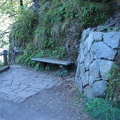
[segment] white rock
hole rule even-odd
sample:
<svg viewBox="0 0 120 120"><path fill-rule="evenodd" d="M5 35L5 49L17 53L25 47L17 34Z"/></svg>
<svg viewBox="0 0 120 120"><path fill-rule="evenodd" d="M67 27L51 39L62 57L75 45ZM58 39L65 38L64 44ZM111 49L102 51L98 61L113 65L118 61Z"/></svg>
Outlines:
<svg viewBox="0 0 120 120"><path fill-rule="evenodd" d="M120 32L108 32L110 33L105 33L103 37L104 38L104 42L109 46L112 48L118 48L118 47L120 43Z"/></svg>
<svg viewBox="0 0 120 120"><path fill-rule="evenodd" d="M93 99L94 97L93 90L90 86L86 86L84 89L84 95L89 99Z"/></svg>
<svg viewBox="0 0 120 120"><path fill-rule="evenodd" d="M117 50L114 50L107 46L105 43L101 42L97 42L93 44L91 50L94 55L94 58L97 59L104 59L113 60L114 59L117 52Z"/></svg>
<svg viewBox="0 0 120 120"><path fill-rule="evenodd" d="M102 41L103 39L103 33L101 32L94 32L94 36L93 37L94 41L99 42L97 41Z"/></svg>
<svg viewBox="0 0 120 120"><path fill-rule="evenodd" d="M101 60L100 65L100 70L101 76L103 80L108 80L108 75L111 68L113 64L113 62L111 61L105 60Z"/></svg>
<svg viewBox="0 0 120 120"><path fill-rule="evenodd" d="M99 97L101 97L105 95L106 85L107 87L107 81L105 81L101 80L103 81L98 81L93 84L92 89L93 87L93 92L94 96Z"/></svg>

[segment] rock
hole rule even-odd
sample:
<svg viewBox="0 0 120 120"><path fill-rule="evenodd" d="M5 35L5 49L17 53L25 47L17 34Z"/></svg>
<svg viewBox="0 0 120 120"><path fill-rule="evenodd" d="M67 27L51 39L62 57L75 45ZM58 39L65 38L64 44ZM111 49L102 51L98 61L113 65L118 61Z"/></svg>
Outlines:
<svg viewBox="0 0 120 120"><path fill-rule="evenodd" d="M100 59L98 59L94 61L93 62L90 66L90 76L89 83L91 87L92 85L94 82L95 81L96 81L100 79Z"/></svg>
<svg viewBox="0 0 120 120"><path fill-rule="evenodd" d="M86 72L85 73L82 78L82 80L83 88L89 84L89 72L88 71Z"/></svg>
<svg viewBox="0 0 120 120"><path fill-rule="evenodd" d="M75 79L80 78L80 68L81 67L77 67L75 78ZM79 66L79 64L77 65Z"/></svg>
<svg viewBox="0 0 120 120"><path fill-rule="evenodd" d="M84 54L84 50L81 50L78 57L78 59L79 57L78 62L80 62L80 64L84 62L85 57Z"/></svg>
<svg viewBox="0 0 120 120"><path fill-rule="evenodd" d="M120 41L120 32L108 32L110 33L105 33L103 37L104 38L104 42L109 46L114 49L117 48L118 48Z"/></svg>
<svg viewBox="0 0 120 120"><path fill-rule="evenodd" d="M101 78L100 77L96 79L93 79L93 76L90 75L89 78L89 85L91 88L93 84L97 81L101 80Z"/></svg>
<svg viewBox="0 0 120 120"><path fill-rule="evenodd" d="M88 48L86 46L85 49L83 51L84 56L86 56L88 52Z"/></svg>
<svg viewBox="0 0 120 120"><path fill-rule="evenodd" d="M94 83L92 87L93 89L93 93L95 97L103 97L105 94L106 87L107 85L107 81L105 81L101 80L103 81L98 81Z"/></svg>
<svg viewBox="0 0 120 120"><path fill-rule="evenodd" d="M67 57L66 55L67 59L68 59L72 61L76 61L76 58L77 60L80 45L79 44L80 42L79 37L81 34L81 29L82 31L81 26L81 24L79 20L75 19L72 20L72 21L66 20L65 22L68 23L68 21L69 21L69 26L67 30L65 27L65 25L61 26L63 30L64 30L66 35L65 34L66 43L65 47L66 45L66 53ZM58 35L59 37L59 32L55 35Z"/></svg>
<svg viewBox="0 0 120 120"><path fill-rule="evenodd" d="M103 40L103 33L101 32L95 32L93 37L94 41L98 42Z"/></svg>
<svg viewBox="0 0 120 120"><path fill-rule="evenodd" d="M117 50L114 50L107 46L105 43L101 42L97 42L93 44L91 50L94 55L94 58L97 59L103 59L114 60L115 56L117 52Z"/></svg>
<svg viewBox="0 0 120 120"><path fill-rule="evenodd" d="M113 62L111 61L105 60L101 60L100 65L100 70L101 76L103 80L108 80L108 75L111 68L113 64Z"/></svg>
<svg viewBox="0 0 120 120"><path fill-rule="evenodd" d="M85 70L89 70L89 67L92 61L92 56L88 53L86 56L84 61L85 65Z"/></svg>
<svg viewBox="0 0 120 120"><path fill-rule="evenodd" d="M92 31L89 35L89 37L85 40L85 44L87 48L88 52L90 49L94 39L93 38L94 33Z"/></svg>
<svg viewBox="0 0 120 120"><path fill-rule="evenodd" d="M82 41L83 41L88 37L90 32L91 32L91 28L87 28L89 29L84 30L82 34Z"/></svg>
<svg viewBox="0 0 120 120"><path fill-rule="evenodd" d="M82 77L84 75L85 71L84 64L80 64L80 68L79 66L80 72L80 77Z"/></svg>
<svg viewBox="0 0 120 120"><path fill-rule="evenodd" d="M84 95L89 99L93 99L94 97L93 90L90 86L86 86L84 89Z"/></svg>
<svg viewBox="0 0 120 120"><path fill-rule="evenodd" d="M84 33L83 32L82 41L80 45L79 55L77 60L78 62L76 76L75 80L76 80L79 88L81 93L83 92L86 97L92 99L90 98L99 97L103 97L105 94L105 90L106 90L109 71L110 71L114 62L114 60L119 59L119 56L117 59L116 55L119 49L120 41L120 33L116 32L105 33L101 32L95 32L91 31L91 33L89 30Z"/></svg>

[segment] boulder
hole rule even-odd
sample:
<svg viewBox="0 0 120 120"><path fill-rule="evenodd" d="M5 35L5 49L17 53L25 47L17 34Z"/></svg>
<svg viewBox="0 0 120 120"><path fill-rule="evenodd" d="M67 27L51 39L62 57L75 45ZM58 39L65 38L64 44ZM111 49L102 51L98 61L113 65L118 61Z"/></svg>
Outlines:
<svg viewBox="0 0 120 120"><path fill-rule="evenodd" d="M100 80L102 81L98 81L94 83L92 87L93 89L93 93L95 97L103 97L105 94L106 87L107 85L107 81Z"/></svg>

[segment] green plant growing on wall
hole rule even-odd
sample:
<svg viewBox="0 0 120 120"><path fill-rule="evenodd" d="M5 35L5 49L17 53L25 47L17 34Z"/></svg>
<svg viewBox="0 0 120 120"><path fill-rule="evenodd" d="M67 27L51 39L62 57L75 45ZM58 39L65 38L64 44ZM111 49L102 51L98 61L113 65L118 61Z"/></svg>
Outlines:
<svg viewBox="0 0 120 120"><path fill-rule="evenodd" d="M106 93L107 94L106 98L110 101L114 102L114 104L119 104L120 100L120 73L117 65L115 65L117 64L113 65L109 73L109 81Z"/></svg>
<svg viewBox="0 0 120 120"><path fill-rule="evenodd" d="M120 28L118 27L111 27L105 26L101 26L100 31L104 32L108 32L112 31L119 32L120 30Z"/></svg>

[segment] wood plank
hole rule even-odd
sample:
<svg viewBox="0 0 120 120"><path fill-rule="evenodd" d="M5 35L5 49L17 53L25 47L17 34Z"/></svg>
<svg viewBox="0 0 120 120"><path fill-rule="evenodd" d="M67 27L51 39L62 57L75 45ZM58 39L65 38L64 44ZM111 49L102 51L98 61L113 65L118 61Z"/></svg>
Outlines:
<svg viewBox="0 0 120 120"><path fill-rule="evenodd" d="M67 66L73 64L73 62L69 61L57 60L45 58L33 58L30 60L36 61L48 63L62 65Z"/></svg>

